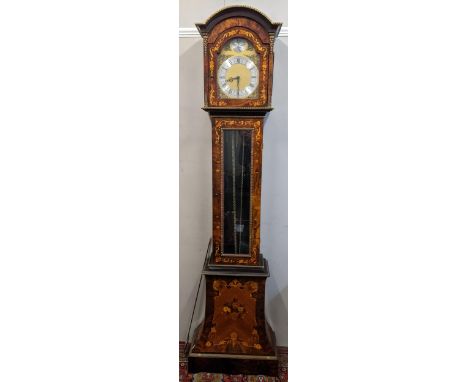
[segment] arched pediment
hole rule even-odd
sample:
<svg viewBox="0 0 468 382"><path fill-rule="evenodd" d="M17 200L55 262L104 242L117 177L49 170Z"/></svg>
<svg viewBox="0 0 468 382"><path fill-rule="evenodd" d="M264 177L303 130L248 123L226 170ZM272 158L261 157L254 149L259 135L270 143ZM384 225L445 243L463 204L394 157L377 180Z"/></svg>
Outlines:
<svg viewBox="0 0 468 382"><path fill-rule="evenodd" d="M212 15L203 23L196 23L197 28L202 35L208 33L218 24L227 18L240 17L250 18L258 23L269 33L277 37L281 28L282 23L276 23L271 21L271 19L257 9L247 6L236 5L223 8Z"/></svg>

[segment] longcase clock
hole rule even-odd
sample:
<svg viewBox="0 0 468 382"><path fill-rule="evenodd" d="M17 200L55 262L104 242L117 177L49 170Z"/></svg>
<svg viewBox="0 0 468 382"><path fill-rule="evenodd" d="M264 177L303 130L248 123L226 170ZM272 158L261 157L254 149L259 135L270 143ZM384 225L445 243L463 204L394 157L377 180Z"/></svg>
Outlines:
<svg viewBox="0 0 468 382"><path fill-rule="evenodd" d="M258 10L243 6L234 6L221 9L196 27L203 38L204 76L204 109L209 113L212 127L213 209L213 231L211 254L204 267L206 287L205 321L195 330L189 353L189 372L203 371L239 374L260 374L277 376L278 362L274 334L265 317L265 284L269 273L267 260L260 253L260 222L263 133L265 118L268 112L272 110L271 103L273 76L274 44L282 23L275 23Z"/></svg>

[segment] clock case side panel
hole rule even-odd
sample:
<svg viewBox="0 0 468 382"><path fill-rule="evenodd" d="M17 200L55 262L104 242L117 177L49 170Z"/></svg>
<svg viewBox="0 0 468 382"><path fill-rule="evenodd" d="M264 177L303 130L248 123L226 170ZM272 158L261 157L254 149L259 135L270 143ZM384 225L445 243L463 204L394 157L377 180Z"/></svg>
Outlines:
<svg viewBox="0 0 468 382"><path fill-rule="evenodd" d="M213 251L210 262L211 265L263 266L263 259L259 252L260 248L261 186L261 177L263 141L263 117L242 117L212 117L212 152L213 174L212 186L213 188ZM251 213L251 223L249 228L250 246L250 250L248 256L231 256L223 253L223 216L224 212L223 199L223 178L224 180L222 153L223 153L222 140L223 129L248 129L252 130L252 156L250 205Z"/></svg>
<svg viewBox="0 0 468 382"><path fill-rule="evenodd" d="M215 26L206 36L206 51L204 65L205 77L205 106L212 107L242 108L243 107L265 107L271 105L271 77L272 73L271 50L271 40L267 32L257 23L250 18L238 18L228 19L224 20ZM252 99L232 99L220 98L217 85L217 69L218 55L224 45L233 38L243 38L248 40L254 47L259 57L259 94L258 98Z"/></svg>

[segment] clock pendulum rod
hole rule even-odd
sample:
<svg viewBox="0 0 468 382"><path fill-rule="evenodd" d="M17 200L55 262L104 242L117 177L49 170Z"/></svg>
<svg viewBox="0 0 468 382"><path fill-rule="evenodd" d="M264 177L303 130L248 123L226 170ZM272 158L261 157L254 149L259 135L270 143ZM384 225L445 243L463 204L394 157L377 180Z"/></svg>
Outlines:
<svg viewBox="0 0 468 382"><path fill-rule="evenodd" d="M233 193L232 191L233 207L233 223L234 245L234 250L235 254L238 254L237 247L236 222L236 186L235 177L236 173L235 158L235 144L234 142L235 136L233 133L231 141L231 149L232 171L232 187Z"/></svg>
<svg viewBox="0 0 468 382"><path fill-rule="evenodd" d="M241 191L240 198L240 207L239 228L239 245L238 243L239 252L241 252L241 246L243 231L243 223L242 219L243 211L243 192L244 186L243 188L244 178L244 156L245 146L244 135L242 135L242 147L241 168L241 180L240 193Z"/></svg>

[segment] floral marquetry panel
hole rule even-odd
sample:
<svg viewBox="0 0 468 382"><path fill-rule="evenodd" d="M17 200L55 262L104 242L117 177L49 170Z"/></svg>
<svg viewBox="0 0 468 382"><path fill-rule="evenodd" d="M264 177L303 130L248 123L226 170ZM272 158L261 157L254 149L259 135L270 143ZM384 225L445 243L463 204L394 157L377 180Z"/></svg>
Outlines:
<svg viewBox="0 0 468 382"><path fill-rule="evenodd" d="M259 265L260 230L261 176L263 129L263 118L233 118L213 117L213 146L213 259L216 264Z"/></svg>
<svg viewBox="0 0 468 382"><path fill-rule="evenodd" d="M263 312L265 279L257 278L253 279L225 277L213 277L207 276L207 300L205 320L199 337L191 352L226 354L234 355L247 354L253 356L275 356L275 351L268 331Z"/></svg>

